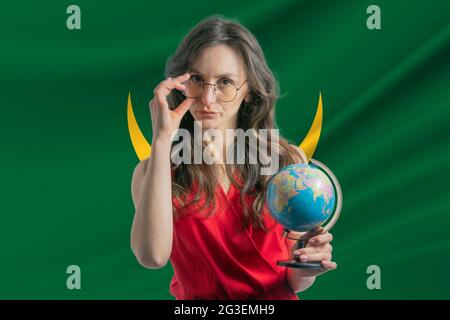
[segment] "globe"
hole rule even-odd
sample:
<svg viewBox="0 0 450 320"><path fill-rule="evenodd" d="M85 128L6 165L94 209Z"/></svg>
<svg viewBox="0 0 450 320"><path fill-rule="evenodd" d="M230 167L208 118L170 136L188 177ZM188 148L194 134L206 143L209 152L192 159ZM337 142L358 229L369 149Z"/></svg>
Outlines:
<svg viewBox="0 0 450 320"><path fill-rule="evenodd" d="M331 173L328 168L317 161L306 164L295 164L287 166L282 169L273 177L268 187L266 200L269 211L276 221L284 226L288 230L302 232L314 230L319 227L330 218L335 208L337 197L336 185L327 172Z"/></svg>

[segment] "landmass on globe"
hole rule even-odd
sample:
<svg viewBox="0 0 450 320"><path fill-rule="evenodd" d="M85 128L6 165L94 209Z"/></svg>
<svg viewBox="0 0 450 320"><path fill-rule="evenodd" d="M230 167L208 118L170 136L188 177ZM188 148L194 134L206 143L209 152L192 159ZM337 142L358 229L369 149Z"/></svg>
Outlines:
<svg viewBox="0 0 450 320"><path fill-rule="evenodd" d="M326 174L322 172L319 168L306 164L295 164L286 167L273 177L268 189L267 201L272 215L281 223L292 230L303 231L310 230L318 226L329 218L334 208L335 202L335 192L333 184Z"/></svg>

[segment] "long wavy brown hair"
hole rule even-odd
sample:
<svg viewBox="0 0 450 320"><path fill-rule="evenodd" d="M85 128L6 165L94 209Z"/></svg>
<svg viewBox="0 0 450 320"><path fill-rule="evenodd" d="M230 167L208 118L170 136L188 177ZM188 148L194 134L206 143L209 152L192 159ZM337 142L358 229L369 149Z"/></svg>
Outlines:
<svg viewBox="0 0 450 320"><path fill-rule="evenodd" d="M168 58L165 71L165 77L174 77L189 72L195 59L203 49L220 44L225 44L240 53L246 67L250 98L249 102L242 101L238 114L237 128L245 130L250 129L268 129L268 147L272 141L271 129L277 129L275 121L275 106L279 96L278 84L268 66L260 45L252 33L238 22L221 16L211 16L200 22L187 34L178 47L175 53ZM240 198L244 219L242 226L244 228L251 224L256 227L268 231L263 222L262 213L268 185L272 176L260 174L261 164L259 160L257 164L249 164L249 140L245 139L245 164L225 164L226 174L233 185L241 190ZM192 189L194 182L197 182L198 189L195 197L190 204L196 203L204 198L206 204L201 208L210 207L208 215L216 213L214 194L219 182L217 178L217 169L216 165L196 164L191 160L191 164L177 164L171 163L172 171L172 194L178 201L179 205L184 206L187 200L186 196ZM302 158L297 148L291 145L286 138L279 136L276 151L270 149L269 153L278 152L279 162L279 169L290 164L302 162ZM188 111L181 121L180 128L187 129L191 135L191 146L194 147L194 119ZM173 90L167 98L171 110L179 105L185 98L181 92ZM255 197L250 208L244 199L245 194ZM177 218L177 213L174 205L174 213ZM177 143L173 141L172 148ZM235 174L240 178L234 179ZM234 147L236 155L236 142Z"/></svg>

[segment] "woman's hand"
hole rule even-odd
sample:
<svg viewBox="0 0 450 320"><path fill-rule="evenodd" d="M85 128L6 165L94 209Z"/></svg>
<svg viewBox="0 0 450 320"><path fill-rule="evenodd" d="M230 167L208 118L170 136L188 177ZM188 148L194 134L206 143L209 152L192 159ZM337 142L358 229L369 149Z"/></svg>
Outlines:
<svg viewBox="0 0 450 320"><path fill-rule="evenodd" d="M173 133L179 128L181 120L195 99L187 98L178 106L173 110L170 109L166 98L173 89L184 90L185 86L181 83L189 79L190 75L187 73L174 78L169 78L161 82L154 90L154 97L149 104L151 115L153 134L153 138L154 140L162 137L171 139Z"/></svg>
<svg viewBox="0 0 450 320"><path fill-rule="evenodd" d="M296 249L295 244L291 248L291 253L293 257L299 257L301 261L307 262L308 261L320 261L322 268L323 269L319 270L301 269L303 277L313 277L324 273L337 268L337 264L331 261L332 259L332 247L330 243L334 237L328 232L323 233L323 228L321 227L318 229L310 232L306 234L302 234L303 236L310 237L305 248L300 249Z"/></svg>

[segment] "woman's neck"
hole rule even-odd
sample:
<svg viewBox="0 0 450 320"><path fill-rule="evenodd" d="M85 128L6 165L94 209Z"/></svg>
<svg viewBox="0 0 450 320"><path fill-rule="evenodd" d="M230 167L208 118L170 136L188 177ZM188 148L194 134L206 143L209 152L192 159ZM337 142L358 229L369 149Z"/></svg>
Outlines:
<svg viewBox="0 0 450 320"><path fill-rule="evenodd" d="M228 151L233 144L233 135L230 135L231 139L227 139L227 130L234 130L231 128L224 129L217 129L221 135L221 139L216 136L211 135L205 130L203 134L203 145L210 154L214 154L214 157L221 163L225 164L226 156ZM222 149L222 153L218 152Z"/></svg>

